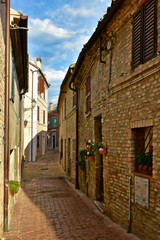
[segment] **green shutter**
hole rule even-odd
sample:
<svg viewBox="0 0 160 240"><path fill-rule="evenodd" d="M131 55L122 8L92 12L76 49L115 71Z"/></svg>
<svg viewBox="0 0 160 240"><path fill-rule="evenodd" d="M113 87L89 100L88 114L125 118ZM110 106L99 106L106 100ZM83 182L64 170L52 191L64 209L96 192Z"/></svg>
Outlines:
<svg viewBox="0 0 160 240"><path fill-rule="evenodd" d="M55 127L55 118L52 118L52 127Z"/></svg>

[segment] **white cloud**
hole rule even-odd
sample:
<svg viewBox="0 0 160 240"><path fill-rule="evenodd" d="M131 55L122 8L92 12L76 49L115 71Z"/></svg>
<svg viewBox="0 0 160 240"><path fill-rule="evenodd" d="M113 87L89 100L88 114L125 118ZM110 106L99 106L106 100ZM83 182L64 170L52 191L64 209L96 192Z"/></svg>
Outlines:
<svg viewBox="0 0 160 240"><path fill-rule="evenodd" d="M71 37L73 34L74 33L63 28L59 28L52 23L50 19L46 19L42 20L38 19L30 19L29 26L30 24L29 30L30 28L30 32L29 32L31 36L34 36L39 37L37 36L42 35L42 37L46 35L49 35L53 37L54 38L59 39L63 39Z"/></svg>
<svg viewBox="0 0 160 240"><path fill-rule="evenodd" d="M44 66L46 67L43 67L43 71L46 75L47 80L51 85L52 86L58 86L56 85L60 86L61 83L65 76L66 72L66 71L52 69L48 67Z"/></svg>
<svg viewBox="0 0 160 240"><path fill-rule="evenodd" d="M64 5L64 6L63 10L74 17L87 17L94 16L95 14L95 9L90 8L92 9L90 9L83 7L75 9L77 8L71 8L69 4L68 4Z"/></svg>

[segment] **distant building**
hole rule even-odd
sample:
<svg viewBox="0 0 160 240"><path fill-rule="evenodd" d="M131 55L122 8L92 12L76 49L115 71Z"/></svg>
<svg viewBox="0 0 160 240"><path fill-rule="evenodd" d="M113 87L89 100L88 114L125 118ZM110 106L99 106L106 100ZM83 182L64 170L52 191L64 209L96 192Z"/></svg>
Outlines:
<svg viewBox="0 0 160 240"><path fill-rule="evenodd" d="M48 141L47 139L48 143L48 149L58 149L59 147L59 115L56 109L53 109L53 104L51 101L49 105L48 118Z"/></svg>
<svg viewBox="0 0 160 240"><path fill-rule="evenodd" d="M28 161L36 161L37 158L45 154L47 149L47 132L48 110L48 91L49 85L44 74L43 73L41 69L41 58L37 56L37 60L36 64L34 61L29 61L29 86L28 91L25 95L24 106L24 138L25 160Z"/></svg>
<svg viewBox="0 0 160 240"><path fill-rule="evenodd" d="M61 85L57 108L60 115L60 125L59 136L59 140L60 148L59 146L60 159L62 166L66 172L67 177L74 183L76 182L76 170L75 166L76 158L76 93L69 88L69 83L71 79L75 65L76 64L72 64L69 68L63 81Z"/></svg>

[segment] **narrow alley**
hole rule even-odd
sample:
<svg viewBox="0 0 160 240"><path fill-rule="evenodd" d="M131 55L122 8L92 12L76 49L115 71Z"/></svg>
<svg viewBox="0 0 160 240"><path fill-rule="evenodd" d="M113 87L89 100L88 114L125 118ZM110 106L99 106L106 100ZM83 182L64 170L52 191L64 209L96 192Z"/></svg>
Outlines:
<svg viewBox="0 0 160 240"><path fill-rule="evenodd" d="M48 151L46 155L42 157L36 162L32 162L25 164L23 176L22 188L19 193L17 202L15 206L13 215L11 220L10 231L6 233L4 239L7 240L19 240L17 239L26 240L28 239L33 240L70 240L74 239L99 240L106 240L104 239L113 240L129 240L138 239L131 234L127 234L123 229L113 223L99 211L89 198L80 191L75 189L74 186L65 179L65 175L58 161L58 151Z"/></svg>

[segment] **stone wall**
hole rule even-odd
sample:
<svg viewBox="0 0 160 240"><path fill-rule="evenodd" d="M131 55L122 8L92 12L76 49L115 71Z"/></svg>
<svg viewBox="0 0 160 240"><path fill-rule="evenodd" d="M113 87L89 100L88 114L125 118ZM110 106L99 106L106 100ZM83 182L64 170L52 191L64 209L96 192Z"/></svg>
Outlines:
<svg viewBox="0 0 160 240"><path fill-rule="evenodd" d="M5 98L4 100L5 92L5 41L4 43L5 33L4 31L5 27L5 6L1 4L0 11L0 37L1 35L0 42L0 180L1 178L0 185L0 228L0 238L2 237L3 231L3 221L4 213L3 215L4 205L4 162L4 145L3 141L4 127L4 106Z"/></svg>

